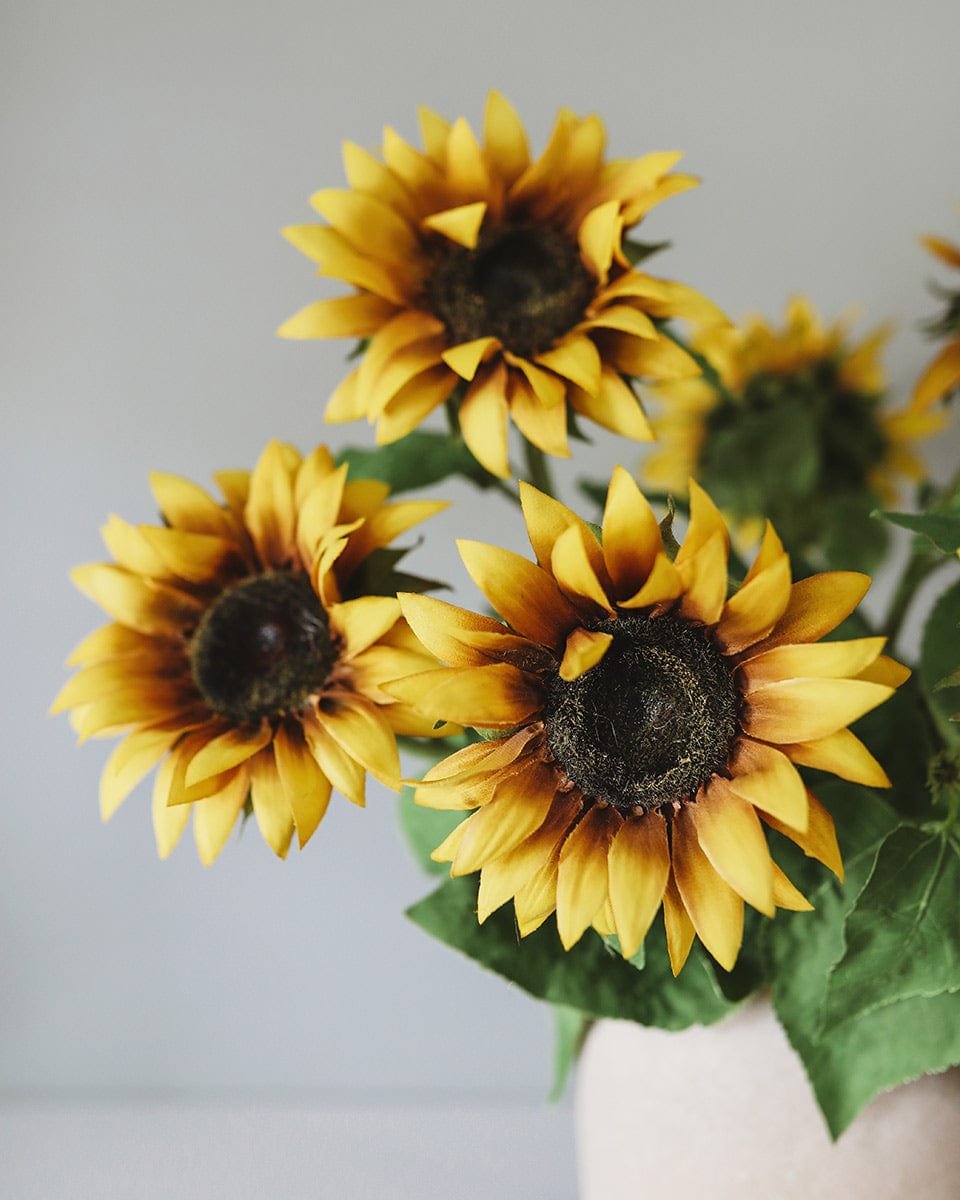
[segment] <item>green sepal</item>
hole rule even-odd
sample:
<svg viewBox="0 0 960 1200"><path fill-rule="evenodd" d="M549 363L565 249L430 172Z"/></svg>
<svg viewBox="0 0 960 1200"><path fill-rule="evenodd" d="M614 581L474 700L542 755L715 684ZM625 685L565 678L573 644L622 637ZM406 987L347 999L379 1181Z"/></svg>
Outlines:
<svg viewBox="0 0 960 1200"><path fill-rule="evenodd" d="M646 964L641 971L612 954L600 936L590 931L568 951L564 951L553 921L549 921L521 941L509 906L503 906L481 926L477 919L477 880L468 877L448 880L439 889L407 910L407 915L425 931L512 982L535 997L578 1010L592 1018L611 1017L676 1030L695 1024L713 1024L734 1008L722 994L707 955L696 945L681 975L674 981L665 947L662 921L648 937Z"/></svg>
<svg viewBox="0 0 960 1200"><path fill-rule="evenodd" d="M922 535L938 549L949 554L956 553L960 546L960 513L946 512L931 512L916 514L882 511L876 511L876 515L893 524Z"/></svg>
<svg viewBox="0 0 960 1200"><path fill-rule="evenodd" d="M960 990L960 854L954 842L941 832L931 833L904 824L889 835L880 848L872 872L847 917L843 933L845 950L830 974L822 1008L823 1033L875 1010L909 999L930 997ZM911 1030L903 1029L908 1040Z"/></svg>
<svg viewBox="0 0 960 1200"><path fill-rule="evenodd" d="M634 239L624 238L621 243L624 254L631 266L635 266L657 253L670 247L671 241L655 242L643 242Z"/></svg>
<svg viewBox="0 0 960 1200"><path fill-rule="evenodd" d="M553 1082L549 1098L551 1102L557 1102L563 1095L571 1070L579 1055L588 1032L593 1023L592 1019L577 1009L562 1005L553 1005L555 1037L554 1072Z"/></svg>
<svg viewBox="0 0 960 1200"><path fill-rule="evenodd" d="M477 462L461 437L424 430L416 430L395 442L372 450L354 446L345 447L337 456L337 464L349 463L351 479L376 479L388 484L393 494L426 488L453 476L465 477L481 488L497 486L498 481Z"/></svg>
<svg viewBox="0 0 960 1200"><path fill-rule="evenodd" d="M420 593L430 591L449 590L449 585L444 582L397 570L398 563L415 547L379 547L364 558L350 577L344 595L345 599L361 596L393 596L402 591ZM421 538L416 545L423 543Z"/></svg>

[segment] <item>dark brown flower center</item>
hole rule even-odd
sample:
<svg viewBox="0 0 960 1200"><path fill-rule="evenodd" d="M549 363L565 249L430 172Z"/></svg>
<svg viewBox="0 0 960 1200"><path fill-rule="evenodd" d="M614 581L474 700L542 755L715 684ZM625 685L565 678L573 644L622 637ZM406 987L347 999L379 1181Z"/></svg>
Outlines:
<svg viewBox="0 0 960 1200"><path fill-rule="evenodd" d="M726 659L703 627L692 625L677 616L623 613L596 628L614 637L600 663L570 683L556 675L548 685L544 717L548 744L559 765L577 788L587 796L613 805L622 811L651 810L665 804L694 798L702 785L725 768L739 725L740 695Z"/></svg>
<svg viewBox="0 0 960 1200"><path fill-rule="evenodd" d="M506 225L483 232L474 251L448 243L443 245L428 286L427 304L445 324L455 344L495 335L509 351L525 358L544 351L583 318L585 308L595 292L596 281L582 263L577 245L557 229L532 225Z"/></svg>
<svg viewBox="0 0 960 1200"><path fill-rule="evenodd" d="M326 614L305 575L281 571L251 577L225 590L206 611L191 640L189 654L193 678L206 703L215 712L239 724L299 709L323 685L337 658Z"/></svg>

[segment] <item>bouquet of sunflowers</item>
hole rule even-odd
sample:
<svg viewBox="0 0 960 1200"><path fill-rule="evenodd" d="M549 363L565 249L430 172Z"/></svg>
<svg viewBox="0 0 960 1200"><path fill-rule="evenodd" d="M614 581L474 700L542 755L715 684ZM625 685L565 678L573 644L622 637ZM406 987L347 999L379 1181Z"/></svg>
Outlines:
<svg viewBox="0 0 960 1200"><path fill-rule="evenodd" d="M607 161L602 121L561 110L545 150L535 158L513 107L492 92L479 138L467 122L421 112L422 150L386 129L380 155L345 143L346 188L321 190L311 200L322 221L286 229L288 239L348 292L310 303L279 329L284 338L354 338L356 363L328 401L327 421L374 424L376 448L299 451L270 441L253 469L217 472L218 496L170 473L151 477L160 523L134 526L112 516L102 532L112 561L76 568L73 581L112 618L73 651L74 674L57 699L81 738L122 734L103 770L99 804L106 819L154 768L153 819L160 856L169 855L190 821L200 858L209 866L248 818L279 857L313 837L334 795L363 806L367 775L400 793L401 823L426 869L451 875L408 913L425 930L558 1008L561 1076L592 1019L614 1016L669 1029L716 1022L751 994L766 989L835 1136L880 1089L960 1063L960 581L960 476L940 487L928 479L913 444L941 429L960 379L960 292L943 285L944 315L929 327L939 351L902 407L888 408L880 359L886 328L856 339L846 318L825 325L807 299L792 299L781 327L755 317L738 326L696 289L647 270L658 246L633 236L646 213L698 181L675 170L676 152ZM528 557L482 542L461 542L460 556L483 598L477 611L434 595L444 584L405 571L402 538L443 507L443 482L455 476L514 501L532 547ZM618 464L561 503L552 480L551 459L574 457L593 422L624 438ZM936 572L941 585L910 668L897 639L921 583ZM858 610L876 567L896 573L887 615L876 626ZM934 237L925 242L947 268L960 269L960 249ZM910 530L908 553L890 566L892 527ZM898 512L903 478L915 485L913 512ZM638 469L634 442L658 444ZM405 780L399 752L420 768Z"/></svg>

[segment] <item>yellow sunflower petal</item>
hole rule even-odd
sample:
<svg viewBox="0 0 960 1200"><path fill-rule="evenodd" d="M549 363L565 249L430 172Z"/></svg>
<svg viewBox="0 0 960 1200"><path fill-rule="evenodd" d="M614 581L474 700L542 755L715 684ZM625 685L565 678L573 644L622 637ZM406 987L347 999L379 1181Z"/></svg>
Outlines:
<svg viewBox="0 0 960 1200"><path fill-rule="evenodd" d="M893 688L856 679L818 679L792 678L752 689L748 694L746 717L743 723L746 732L752 737L777 743L790 743L813 740L827 736L848 725L893 695Z"/></svg>
<svg viewBox="0 0 960 1200"><path fill-rule="evenodd" d="M461 378L469 382L474 379L481 364L489 360L500 346L499 339L490 336L480 338L448 348L442 354L443 361Z"/></svg>
<svg viewBox="0 0 960 1200"><path fill-rule="evenodd" d="M487 202L477 201L425 216L422 223L425 228L441 234L450 240L470 250L475 249L481 226L487 211Z"/></svg>
<svg viewBox="0 0 960 1200"><path fill-rule="evenodd" d="M281 723L272 743L279 782L293 817L299 844L302 849L317 828L326 811L331 796L331 783L324 774L299 728Z"/></svg>
<svg viewBox="0 0 960 1200"><path fill-rule="evenodd" d="M656 812L628 818L615 835L608 854L609 894L622 953L627 959L636 954L662 902L670 871L670 853L665 820Z"/></svg>
<svg viewBox="0 0 960 1200"><path fill-rule="evenodd" d="M782 554L775 562L749 579L727 600L716 628L716 635L727 653L735 653L759 641L769 633L783 614L789 601L792 579L789 558Z"/></svg>
<svg viewBox="0 0 960 1200"><path fill-rule="evenodd" d="M786 754L772 746L746 738L739 738L735 747L732 760L732 774L729 780L717 778L711 782L710 789L729 790L756 807L798 830L806 830L808 821L807 791L798 773Z"/></svg>
<svg viewBox="0 0 960 1200"><path fill-rule="evenodd" d="M550 809L555 790L552 772L537 760L530 760L520 771L504 778L497 788L492 799L465 821L467 827L454 858L451 872L455 877L472 873L516 847L542 825Z"/></svg>
<svg viewBox="0 0 960 1200"><path fill-rule="evenodd" d="M107 821L134 788L159 761L181 734L179 729L148 730L135 731L117 745L106 762L100 777L99 798L101 819Z"/></svg>
<svg viewBox="0 0 960 1200"><path fill-rule="evenodd" d="M684 806L673 821L673 864L678 890L698 936L710 953L725 970L731 970L736 960L742 939L743 925L743 900L718 874L700 847L689 806Z"/></svg>
<svg viewBox="0 0 960 1200"><path fill-rule="evenodd" d="M619 202L614 199L598 205L589 212L583 220L578 231L578 242L584 265L601 283L605 283L613 260L615 251L619 249L623 228Z"/></svg>
<svg viewBox="0 0 960 1200"><path fill-rule="evenodd" d="M503 362L498 361L492 369L480 372L461 403L458 414L461 432L470 452L487 471L500 478L510 478L508 459L508 432L507 371Z"/></svg>
<svg viewBox="0 0 960 1200"><path fill-rule="evenodd" d="M370 337L396 313L396 305L376 295L363 292L357 294L314 301L283 322L277 331L278 336L291 339L305 339L350 337L363 338Z"/></svg>
<svg viewBox="0 0 960 1200"><path fill-rule="evenodd" d="M691 808L700 847L716 871L743 899L768 916L774 916L772 859L760 823L752 804L740 798L733 789L726 790L710 789Z"/></svg>
<svg viewBox="0 0 960 1200"><path fill-rule="evenodd" d="M695 929L678 890L675 875L671 872L663 897L664 924L668 951L673 975L677 976L683 968L691 950L695 934Z"/></svg>
<svg viewBox="0 0 960 1200"><path fill-rule="evenodd" d="M567 640L563 657L558 671L560 678L568 682L578 678L600 662L613 639L612 634L578 628L572 631Z"/></svg>
<svg viewBox="0 0 960 1200"><path fill-rule="evenodd" d="M389 694L429 715L458 724L484 728L511 729L531 719L541 708L543 701L534 679L513 665L506 663L493 663L484 666L435 670L404 677L383 686Z"/></svg>
<svg viewBox="0 0 960 1200"><path fill-rule="evenodd" d="M355 599L330 606L328 613L331 627L343 640L342 658L348 659L364 651L387 633L401 616L400 604L395 596L362 596Z"/></svg>
<svg viewBox="0 0 960 1200"><path fill-rule="evenodd" d="M558 929L563 947L568 950L577 942L606 903L608 895L608 876L607 861L610 845L623 820L615 810L606 805L594 805L563 842L559 862L556 904Z"/></svg>
<svg viewBox="0 0 960 1200"><path fill-rule="evenodd" d="M693 555L683 557L683 562L678 552L675 564L683 584L683 592L680 599L680 611L687 619L713 626L719 619L726 603L728 585L727 566L728 546L726 532L717 530Z"/></svg>
<svg viewBox="0 0 960 1200"><path fill-rule="evenodd" d="M142 633L175 638L196 624L204 606L201 601L173 587L142 578L111 564L101 563L76 567L70 573L70 578L78 589L94 601L117 621Z"/></svg>
<svg viewBox="0 0 960 1200"><path fill-rule="evenodd" d="M639 442L654 441L655 435L636 395L619 373L608 366L603 367L599 389L595 395L575 386L568 391L570 403L576 412L592 420L604 428Z"/></svg>
<svg viewBox="0 0 960 1200"><path fill-rule="evenodd" d="M262 721L259 725L251 727L245 726L232 727L206 743L191 759L186 769L185 784L189 787L213 776L226 772L248 760L269 744L274 734L269 721Z"/></svg>
<svg viewBox="0 0 960 1200"><path fill-rule="evenodd" d="M162 764L155 778L152 801L152 817L158 855L163 861L170 855L177 844L189 819L191 806L187 804L171 807L167 805L169 787L175 768L175 761L171 755Z"/></svg>
<svg viewBox="0 0 960 1200"><path fill-rule="evenodd" d="M572 602L582 609L585 601L597 606L600 610L612 613L613 605L597 572L598 565L604 576L606 572L599 546L594 535L578 526L570 526L556 539L551 556L551 573L562 590Z"/></svg>
<svg viewBox="0 0 960 1200"><path fill-rule="evenodd" d="M267 748L250 760L248 768L250 775L250 797L254 815L262 836L278 857L286 858L294 831L293 816L277 771L276 763L271 749Z"/></svg>
<svg viewBox="0 0 960 1200"><path fill-rule="evenodd" d="M960 384L960 339L955 339L947 344L928 365L915 386L911 399L911 406L921 411L925 410Z"/></svg>
<svg viewBox="0 0 960 1200"><path fill-rule="evenodd" d="M801 848L806 856L815 858L826 866L842 881L844 876L843 866L836 835L833 819L821 803L812 793L808 793L809 822L806 831L801 832L781 822L768 813L760 813L764 822L788 838Z"/></svg>
<svg viewBox="0 0 960 1200"><path fill-rule="evenodd" d="M366 773L362 765L358 762L326 731L322 719L309 712L303 719L303 732L311 752L323 773L334 787L352 803L360 807L365 805Z"/></svg>
<svg viewBox="0 0 960 1200"><path fill-rule="evenodd" d="M751 688L767 683L799 677L826 678L862 677L861 673L875 662L886 641L885 637L871 637L845 641L780 645L751 658L741 669Z"/></svg>
<svg viewBox="0 0 960 1200"><path fill-rule="evenodd" d="M525 130L513 106L498 92L491 90L487 97L483 123L484 143L488 157L497 175L509 186L519 177L529 164L530 156Z"/></svg>
<svg viewBox="0 0 960 1200"><path fill-rule="evenodd" d="M455 667L483 665L490 660L490 655L476 650L467 642L461 639L461 633L480 631L509 638L508 631L501 623L492 618L476 614L433 597L410 593L399 593L398 598L404 616L422 643L441 661Z"/></svg>
<svg viewBox="0 0 960 1200"><path fill-rule="evenodd" d="M589 338L582 336L567 335L555 347L536 356L535 362L594 395L600 388L602 371L601 358L595 345Z"/></svg>
<svg viewBox="0 0 960 1200"><path fill-rule="evenodd" d="M773 862L773 892L774 902L777 908L782 908L792 911L812 911L814 906L804 897L777 865Z"/></svg>
<svg viewBox="0 0 960 1200"><path fill-rule="evenodd" d="M560 652L569 631L581 622L578 612L563 595L554 580L547 572L517 554L482 543L460 540L458 546L468 573L496 610L512 628L524 637Z"/></svg>
<svg viewBox="0 0 960 1200"><path fill-rule="evenodd" d="M204 866L210 866L220 854L242 811L249 793L249 781L246 772L239 771L233 774L221 790L193 804L193 818L194 836L199 856Z"/></svg>
<svg viewBox="0 0 960 1200"><path fill-rule="evenodd" d="M326 707L318 714L318 720L337 743L381 783L395 791L400 791L400 766L395 736L382 712L374 705L354 696L349 702Z"/></svg>
<svg viewBox="0 0 960 1200"><path fill-rule="evenodd" d="M805 742L784 745L780 748L793 761L801 765L833 773L841 778L870 787L891 787L889 778L883 768L866 747L849 729L842 729L823 738Z"/></svg>
<svg viewBox="0 0 960 1200"><path fill-rule="evenodd" d="M510 414L516 426L525 439L545 452L556 457L569 458L570 452L568 443L567 414L565 404L561 403L546 407L536 394L527 379L521 374L514 373L510 380L509 403Z"/></svg>
<svg viewBox="0 0 960 1200"><path fill-rule="evenodd" d="M229 538L235 534L235 528L229 513L202 488L192 482L174 475L153 471L150 475L151 489L159 509L166 522L173 528L196 533L204 533Z"/></svg>
<svg viewBox="0 0 960 1200"><path fill-rule="evenodd" d="M324 189L311 196L311 204L355 249L381 260L404 263L415 257L419 249L418 238L413 228L392 206L372 197L356 191L340 189Z"/></svg>
<svg viewBox="0 0 960 1200"><path fill-rule="evenodd" d="M793 584L787 608L770 635L765 641L765 646L816 641L832 630L855 610L870 586L870 577L856 572L833 571L811 576Z"/></svg>
<svg viewBox="0 0 960 1200"><path fill-rule="evenodd" d="M478 897L478 919L481 924L497 909L522 890L541 867L559 853L559 847L582 808L582 801L571 795L554 797L551 807L542 824L512 850L485 864L482 869Z"/></svg>
<svg viewBox="0 0 960 1200"><path fill-rule="evenodd" d="M664 552L660 552L655 559L647 579L636 594L619 600L619 606L623 608L643 608L677 599L683 594L683 582L677 569Z"/></svg>
<svg viewBox="0 0 960 1200"><path fill-rule="evenodd" d="M642 587L650 574L657 557L663 550L662 540L657 520L647 500L627 471L618 465L612 474L604 511L602 529L602 551L605 563L618 597L631 597Z"/></svg>
<svg viewBox="0 0 960 1200"><path fill-rule="evenodd" d="M265 449L255 467L250 480L250 490L245 513L245 520L262 563L270 567L282 567L294 560L295 546L296 512L293 499L293 482L280 443L274 440Z"/></svg>

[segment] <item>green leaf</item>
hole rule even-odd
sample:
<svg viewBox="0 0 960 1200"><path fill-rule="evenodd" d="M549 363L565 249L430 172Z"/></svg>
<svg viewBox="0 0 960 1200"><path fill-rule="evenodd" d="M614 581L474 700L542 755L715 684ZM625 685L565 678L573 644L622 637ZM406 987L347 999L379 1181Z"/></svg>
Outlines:
<svg viewBox="0 0 960 1200"><path fill-rule="evenodd" d="M576 1009L561 1005L554 1005L555 1041L554 1078L550 1096L551 1101L558 1101L564 1092L571 1068L578 1057L587 1034L593 1022L591 1018Z"/></svg>
<svg viewBox="0 0 960 1200"><path fill-rule="evenodd" d="M960 513L931 512L915 514L881 511L878 515L893 524L923 535L939 549L951 555L960 548Z"/></svg>
<svg viewBox="0 0 960 1200"><path fill-rule="evenodd" d="M668 1029L681 1029L695 1023L712 1024L734 1007L721 994L707 956L696 946L678 980L672 977L661 927L648 939L646 964L641 971L612 954L599 936L589 931L570 951L564 951L552 920L521 941L508 905L497 911L481 926L476 915L476 880L470 877L448 880L435 892L409 909L407 915L427 932L504 977L539 999L579 1010L588 1016L627 1019Z"/></svg>
<svg viewBox="0 0 960 1200"><path fill-rule="evenodd" d="M950 720L956 709L956 700L950 696L949 689L938 691L937 687L944 675L960 658L960 582L956 582L942 595L929 615L923 632L919 670L920 683L927 698L927 703L940 733L947 745L955 745L960 739L960 729Z"/></svg>
<svg viewBox="0 0 960 1200"><path fill-rule="evenodd" d="M823 1027L825 1031L861 1015L905 999L931 996L960 989L960 858L955 847L943 833L932 834L902 825L883 842L871 875L848 916L844 928L845 952L830 974L823 1007Z"/></svg>
<svg viewBox="0 0 960 1200"><path fill-rule="evenodd" d="M495 486L497 480L480 465L467 448L461 437L423 430L416 430L400 440L373 450L353 446L344 448L337 457L337 463L349 462L351 479L377 479L388 484L393 494L425 488L454 475L465 476L480 487Z"/></svg>
<svg viewBox="0 0 960 1200"><path fill-rule="evenodd" d="M780 914L770 925L766 941L773 981L773 1005L792 1045L801 1059L833 1137L839 1136L859 1111L879 1092L924 1072L941 1070L960 1061L960 992L908 999L876 1009L824 1032L821 1028L821 1011L832 967L844 953L844 923L866 881L870 878L878 851L897 822L892 810L874 793L847 785L821 789L819 795L835 814L846 867L845 885L831 879L807 894L816 908L813 913Z"/></svg>
<svg viewBox="0 0 960 1200"><path fill-rule="evenodd" d="M457 824L464 819L465 814L461 811L436 810L422 807L414 803L413 797L415 789L405 785L398 800L398 817L401 830L416 860L427 873L436 875L449 873L449 864L436 862L429 855L441 844Z"/></svg>

